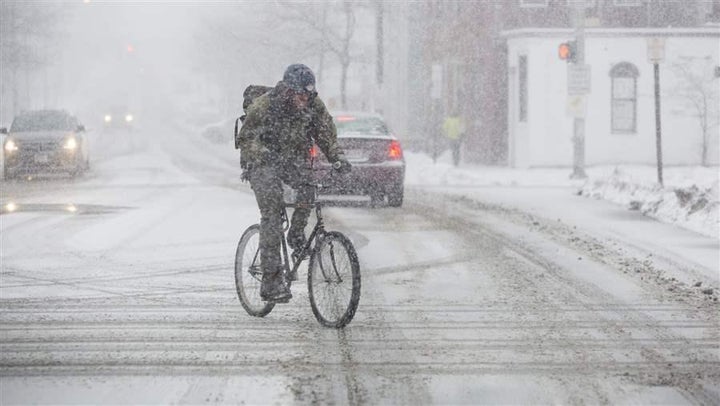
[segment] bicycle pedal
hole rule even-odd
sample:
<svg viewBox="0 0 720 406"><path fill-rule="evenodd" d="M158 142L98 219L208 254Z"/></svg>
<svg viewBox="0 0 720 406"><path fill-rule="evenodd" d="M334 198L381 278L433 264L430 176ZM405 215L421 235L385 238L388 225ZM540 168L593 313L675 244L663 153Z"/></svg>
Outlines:
<svg viewBox="0 0 720 406"><path fill-rule="evenodd" d="M292 295L291 295L281 298L274 299L268 300L268 303L279 304L284 304L289 303L292 297Z"/></svg>

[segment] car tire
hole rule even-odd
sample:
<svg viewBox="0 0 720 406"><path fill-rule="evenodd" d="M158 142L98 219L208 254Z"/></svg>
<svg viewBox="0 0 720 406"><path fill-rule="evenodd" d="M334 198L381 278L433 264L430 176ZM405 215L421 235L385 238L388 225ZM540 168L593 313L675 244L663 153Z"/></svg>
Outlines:
<svg viewBox="0 0 720 406"><path fill-rule="evenodd" d="M401 207L403 203L404 188L402 184L395 189L388 192L388 205L392 207Z"/></svg>

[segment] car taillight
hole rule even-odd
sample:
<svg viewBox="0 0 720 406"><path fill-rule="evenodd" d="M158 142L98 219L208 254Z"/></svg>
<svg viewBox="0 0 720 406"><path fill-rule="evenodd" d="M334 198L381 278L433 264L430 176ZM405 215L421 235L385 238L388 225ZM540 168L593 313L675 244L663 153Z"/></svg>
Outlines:
<svg viewBox="0 0 720 406"><path fill-rule="evenodd" d="M399 142L395 140L393 140L390 144L388 150L388 158L391 160L397 160L402 159L402 149Z"/></svg>
<svg viewBox="0 0 720 406"><path fill-rule="evenodd" d="M318 146L316 144L312 144L314 145L310 148L310 157L313 158L317 158L319 150Z"/></svg>

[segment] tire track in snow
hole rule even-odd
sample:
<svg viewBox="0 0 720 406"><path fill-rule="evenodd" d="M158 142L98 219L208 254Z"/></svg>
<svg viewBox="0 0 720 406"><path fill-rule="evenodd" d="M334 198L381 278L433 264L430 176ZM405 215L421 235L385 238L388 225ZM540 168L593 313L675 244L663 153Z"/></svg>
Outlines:
<svg viewBox="0 0 720 406"><path fill-rule="evenodd" d="M650 364L656 365L656 370L642 370L632 369L624 374L631 374L634 380L651 384L664 382L681 390L688 399L700 404L717 404L720 400L717 393L703 385L702 377L709 378L717 382L720 377L720 363L717 356L718 347L693 346L693 340L677 333L678 329L687 329L695 324L690 320L700 314L707 321L698 325L707 332L717 331L719 321L717 314L712 315L680 304L679 309L684 313L683 322L672 325L664 325L650 315L640 312L631 312L609 307L602 313L597 313L593 316L606 326L596 328L602 334L616 337ZM527 291L540 299L532 301L537 305L553 307L567 303L578 303L596 307L598 302L607 303L622 301L589 282L577 279L561 265L556 264L550 255L551 249L534 247L526 241L517 238L520 234L512 229L533 228L526 221L523 214L501 209L499 213L484 205L482 215L476 211L469 215L468 207L461 203L446 203L445 211L457 214L440 218L430 209L426 202L415 204L412 209L444 222L453 221L457 230L461 230L471 236L490 239L529 265L521 267L523 271L510 273L507 277L515 283L508 295L522 286L522 291ZM683 340L686 345L667 355L664 347L643 344L628 339L637 334L648 334L660 343L669 340ZM580 363L598 363L599 359L584 351L578 354ZM504 222L509 218L521 227L506 226L501 230L497 229L497 220L502 217ZM557 324L556 332L563 333L566 321ZM494 215L496 220L484 225L483 220ZM675 369L680 364L687 368ZM456 210L447 210L449 205ZM617 365L626 365L620 361Z"/></svg>

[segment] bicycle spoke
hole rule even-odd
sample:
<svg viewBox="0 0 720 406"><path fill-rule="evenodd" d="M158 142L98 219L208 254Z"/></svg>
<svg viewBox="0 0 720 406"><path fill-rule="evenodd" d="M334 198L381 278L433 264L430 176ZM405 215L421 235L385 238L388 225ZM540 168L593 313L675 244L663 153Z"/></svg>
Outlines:
<svg viewBox="0 0 720 406"><path fill-rule="evenodd" d="M342 283L342 278L339 273L337 267L335 256L333 243L331 241L329 250L330 252L331 263L333 267L334 272L338 279L338 283Z"/></svg>
<svg viewBox="0 0 720 406"><path fill-rule="evenodd" d="M235 273L237 293L241 303L247 312L251 315L259 317L264 316L272 310L273 305L263 301L260 295L260 291L262 280L262 275L259 245L259 226L255 225L250 227L243 235L238 245L238 250L236 254Z"/></svg>
<svg viewBox="0 0 720 406"><path fill-rule="evenodd" d="M351 320L359 300L359 266L353 249L351 257L352 246L347 238L336 232L328 234L318 246L311 260L308 279L311 296L311 304L316 317L324 325L332 327L342 327Z"/></svg>

